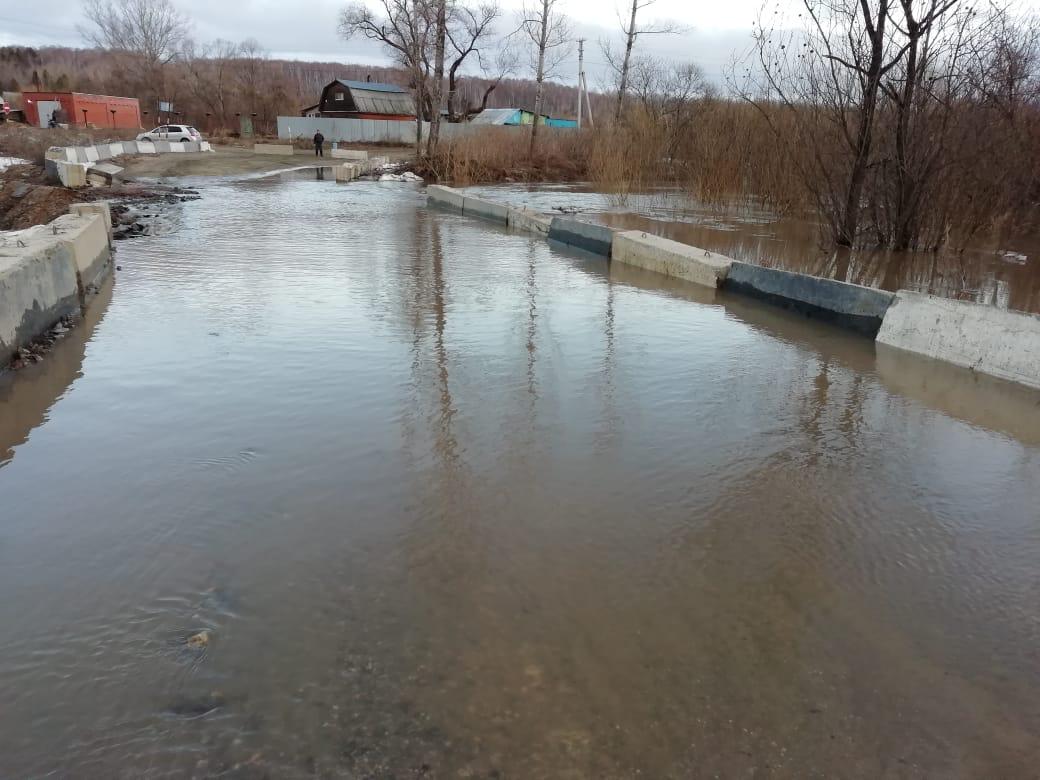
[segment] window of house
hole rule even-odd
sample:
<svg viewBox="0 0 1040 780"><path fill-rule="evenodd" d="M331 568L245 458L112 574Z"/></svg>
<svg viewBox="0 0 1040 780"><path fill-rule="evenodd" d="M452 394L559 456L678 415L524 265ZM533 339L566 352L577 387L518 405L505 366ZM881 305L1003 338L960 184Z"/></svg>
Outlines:
<svg viewBox="0 0 1040 780"><path fill-rule="evenodd" d="M345 94L341 92L339 92L335 94L335 100L338 101L343 101L345 98Z"/></svg>

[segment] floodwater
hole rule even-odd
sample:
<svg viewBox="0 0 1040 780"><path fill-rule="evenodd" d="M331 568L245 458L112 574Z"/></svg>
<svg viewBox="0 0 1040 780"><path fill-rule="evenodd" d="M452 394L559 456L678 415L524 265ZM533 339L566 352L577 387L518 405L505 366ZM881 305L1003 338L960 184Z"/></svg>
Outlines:
<svg viewBox="0 0 1040 780"><path fill-rule="evenodd" d="M736 206L721 208L700 203L672 188L618 196L589 191L587 185L513 185L470 188L498 200L525 205L547 213L559 208L578 210L578 217L620 229L643 231L714 251L740 261L845 281L892 291L906 289L1021 311L1040 313L1040 235L1013 236L1002 240L980 237L964 252L949 251L916 253L860 250L851 253L822 248L821 227L817 222L788 215L780 218L763 208Z"/></svg>
<svg viewBox="0 0 1040 780"><path fill-rule="evenodd" d="M781 311L619 266L465 217L427 209L412 185L317 181L313 175L206 184L201 201L178 205L154 235L119 245L120 272L79 328L44 361L0 382L0 777L546 777L1031 777L1040 754L1040 395L897 352Z"/></svg>

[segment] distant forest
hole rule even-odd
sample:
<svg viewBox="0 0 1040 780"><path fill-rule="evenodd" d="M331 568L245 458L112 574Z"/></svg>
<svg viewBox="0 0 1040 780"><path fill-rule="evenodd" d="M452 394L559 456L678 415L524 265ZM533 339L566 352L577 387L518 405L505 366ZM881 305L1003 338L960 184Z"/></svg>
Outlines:
<svg viewBox="0 0 1040 780"><path fill-rule="evenodd" d="M5 91L49 90L120 95L139 98L143 110L154 116L157 99L170 100L183 119L211 132L223 127L232 130L236 125L236 114L255 114L259 131L270 132L278 115L299 115L303 109L316 103L324 86L336 78L379 81L411 87L408 72L402 68L365 65L273 59L253 41L236 45L219 41L202 53L185 52L165 66L159 76L145 80L136 68L126 66L125 54L97 49L78 49L63 47L0 47L0 87ZM487 107L534 107L536 85L532 79L503 78L489 95ZM577 103L577 88L547 81L544 86L544 111L552 116L574 117ZM471 108L478 107L491 81L485 78L464 76L459 83L460 105ZM606 118L611 108L611 97L592 92L593 111Z"/></svg>

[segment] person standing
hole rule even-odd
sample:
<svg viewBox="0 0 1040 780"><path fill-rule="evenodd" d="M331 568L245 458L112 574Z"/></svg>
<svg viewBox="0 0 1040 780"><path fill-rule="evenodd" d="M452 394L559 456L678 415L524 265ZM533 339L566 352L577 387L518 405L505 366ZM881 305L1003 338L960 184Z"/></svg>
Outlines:
<svg viewBox="0 0 1040 780"><path fill-rule="evenodd" d="M313 137L313 141L315 149L315 156L323 157L323 151L324 137L320 131L317 131Z"/></svg>

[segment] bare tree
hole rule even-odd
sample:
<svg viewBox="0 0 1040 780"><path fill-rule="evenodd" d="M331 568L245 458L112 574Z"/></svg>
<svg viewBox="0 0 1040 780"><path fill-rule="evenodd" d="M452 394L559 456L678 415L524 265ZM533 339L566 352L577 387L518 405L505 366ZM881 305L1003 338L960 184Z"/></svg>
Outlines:
<svg viewBox="0 0 1040 780"><path fill-rule="evenodd" d="M222 128L228 128L232 101L237 91L234 76L237 62L243 55L242 45L221 39L217 39L200 50L192 40L184 41L179 58L186 73L189 88L193 96L213 116Z"/></svg>
<svg viewBox="0 0 1040 780"><path fill-rule="evenodd" d="M339 34L346 41L357 35L379 42L388 50L397 62L409 71L416 96L416 118L417 126L416 147L417 153L422 154L422 125L424 112L428 109L430 67L428 49L435 30L431 29L431 15L427 0L381 0L381 14L374 13L362 0L358 0L341 11L339 22Z"/></svg>
<svg viewBox="0 0 1040 780"><path fill-rule="evenodd" d="M600 41L601 48L608 63L615 72L617 80L617 94L615 110L615 121L620 120L624 101L627 92L634 48L640 36L659 34L678 34L685 31L684 27L672 22L655 22L641 27L637 20L639 12L654 4L657 0L631 0L627 23L619 14L619 24L625 39L624 51L619 57L608 42Z"/></svg>
<svg viewBox="0 0 1040 780"><path fill-rule="evenodd" d="M534 156L539 125L543 111L544 80L552 75L570 52L571 36L570 21L558 9L559 0L534 0L533 4L523 7L520 29L524 31L533 46L533 68L536 84L534 115L530 140L530 156Z"/></svg>
<svg viewBox="0 0 1040 780"><path fill-rule="evenodd" d="M447 0L432 0L433 6L433 29L434 63L432 85L430 92L430 99L432 106L432 112L430 130L427 147L427 152L431 157L436 149L439 139L444 80L446 39L447 35Z"/></svg>
<svg viewBox="0 0 1040 780"><path fill-rule="evenodd" d="M448 70L448 85L447 104L448 118L450 122L456 122L459 118L455 110L461 69L467 59L472 55L477 56L483 70L485 63L481 55L481 49L493 33L493 25L500 15L499 5L493 3L485 3L474 7L463 5L452 5L446 31L448 41L453 52L451 64ZM504 74L505 69L494 69ZM495 81L495 87L502 76Z"/></svg>
<svg viewBox="0 0 1040 780"><path fill-rule="evenodd" d="M83 13L92 25L79 29L85 39L98 48L135 54L141 56L148 65L161 65L169 63L176 57L179 47L189 34L190 25L187 19L170 0L84 0Z"/></svg>

